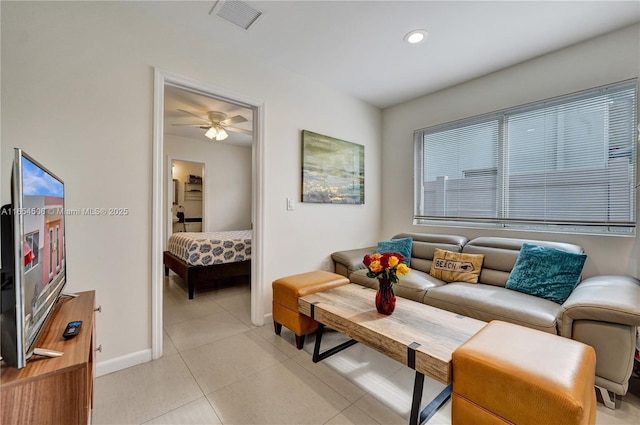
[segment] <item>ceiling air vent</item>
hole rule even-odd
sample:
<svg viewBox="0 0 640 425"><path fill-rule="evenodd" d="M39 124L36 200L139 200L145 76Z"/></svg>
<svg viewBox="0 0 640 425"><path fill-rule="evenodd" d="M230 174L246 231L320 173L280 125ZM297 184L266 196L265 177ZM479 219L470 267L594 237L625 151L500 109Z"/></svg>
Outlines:
<svg viewBox="0 0 640 425"><path fill-rule="evenodd" d="M249 4L236 0L218 0L209 13L210 14L214 13L218 16L228 21L245 30L248 30L262 14L261 12L248 5Z"/></svg>

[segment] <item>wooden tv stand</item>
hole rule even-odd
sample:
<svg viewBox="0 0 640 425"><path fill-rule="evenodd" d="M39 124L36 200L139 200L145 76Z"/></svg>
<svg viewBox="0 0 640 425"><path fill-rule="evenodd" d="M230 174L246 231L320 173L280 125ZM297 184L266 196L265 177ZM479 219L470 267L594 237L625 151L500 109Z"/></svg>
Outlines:
<svg viewBox="0 0 640 425"><path fill-rule="evenodd" d="M1 415L0 424L86 424L90 422L93 394L94 360L94 325L95 291L80 292L77 298L61 297L34 346L64 352L61 357L53 358L33 356L22 369L11 368L2 363L1 369L0 406ZM66 340L61 336L68 322L78 320L83 321L80 333L74 338Z"/></svg>

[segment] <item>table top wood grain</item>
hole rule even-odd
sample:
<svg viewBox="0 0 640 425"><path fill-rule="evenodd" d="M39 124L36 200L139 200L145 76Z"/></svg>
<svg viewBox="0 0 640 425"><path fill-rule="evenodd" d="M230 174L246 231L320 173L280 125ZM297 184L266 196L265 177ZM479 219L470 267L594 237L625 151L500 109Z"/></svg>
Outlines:
<svg viewBox="0 0 640 425"><path fill-rule="evenodd" d="M378 313L375 306L375 290L355 284L350 284L336 288L300 297L298 303L300 312L404 364L409 365L409 346L415 347L415 370L446 384L452 382L451 355L456 349L487 324L484 322L397 296L395 312L389 316Z"/></svg>

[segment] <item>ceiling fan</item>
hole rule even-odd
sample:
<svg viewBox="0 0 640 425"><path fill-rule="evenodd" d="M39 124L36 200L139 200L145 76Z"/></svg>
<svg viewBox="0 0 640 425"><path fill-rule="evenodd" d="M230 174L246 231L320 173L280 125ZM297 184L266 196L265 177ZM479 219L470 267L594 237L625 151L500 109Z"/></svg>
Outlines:
<svg viewBox="0 0 640 425"><path fill-rule="evenodd" d="M203 134L210 139L220 141L225 140L228 136L227 130L229 131L247 134L251 134L251 131L233 127L229 125L248 121L246 118L240 115L236 115L228 118L226 113L218 111L208 111L206 118L186 110L178 109L178 111L191 115L206 123L206 124L199 123L193 124L171 124L175 126L196 126L208 130Z"/></svg>

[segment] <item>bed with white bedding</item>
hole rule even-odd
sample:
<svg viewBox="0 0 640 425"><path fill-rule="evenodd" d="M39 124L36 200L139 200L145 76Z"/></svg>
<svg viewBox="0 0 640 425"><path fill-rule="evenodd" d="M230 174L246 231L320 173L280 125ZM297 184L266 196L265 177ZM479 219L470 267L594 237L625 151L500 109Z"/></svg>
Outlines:
<svg viewBox="0 0 640 425"><path fill-rule="evenodd" d="M163 260L165 268L165 274L167 276L170 268L177 274L186 282L189 294L189 299L193 299L195 284L210 282L223 278L250 275L250 267L252 234L251 230L240 230L238 231L214 232L182 232L171 234L168 243L168 250L164 252Z"/></svg>

